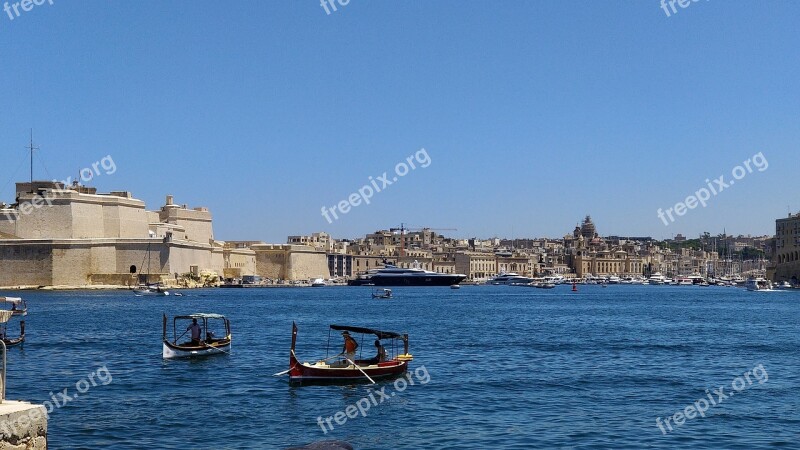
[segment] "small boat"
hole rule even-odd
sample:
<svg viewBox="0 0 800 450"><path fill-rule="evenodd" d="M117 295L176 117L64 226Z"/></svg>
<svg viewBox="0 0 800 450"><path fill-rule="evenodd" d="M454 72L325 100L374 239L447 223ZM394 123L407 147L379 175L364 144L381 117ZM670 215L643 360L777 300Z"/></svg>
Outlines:
<svg viewBox="0 0 800 450"><path fill-rule="evenodd" d="M0 338L7 348L8 347L18 345L24 342L25 338L25 321L20 319L20 332L18 337L9 336L8 329L8 322L15 316L20 316L23 314L17 314L13 309L2 309L0 312ZM7 297L1 297L3 302L8 302ZM16 305L15 304L12 300L12 305Z"/></svg>
<svg viewBox="0 0 800 450"><path fill-rule="evenodd" d="M0 304L11 304L10 308L6 310L13 312L12 315L17 316L27 316L27 306L24 300L18 297L0 297Z"/></svg>
<svg viewBox="0 0 800 450"><path fill-rule="evenodd" d="M773 291L772 287L771 282L765 279L760 277L756 278L751 277L746 281L745 286L748 291Z"/></svg>
<svg viewBox="0 0 800 450"><path fill-rule="evenodd" d="M792 285L787 281L783 281L782 283L778 283L775 287L775 289L781 290L785 290L792 289Z"/></svg>
<svg viewBox="0 0 800 450"><path fill-rule="evenodd" d="M451 285L450 288L451 289L455 290L460 289L461 286L458 284L453 284L455 285Z"/></svg>
<svg viewBox="0 0 800 450"><path fill-rule="evenodd" d="M375 299L375 298L382 299L391 299L393 294L391 289L385 288L387 289L379 289L375 290L372 294L372 298Z"/></svg>
<svg viewBox="0 0 800 450"><path fill-rule="evenodd" d="M147 284L145 285L140 285L133 289L134 295L138 297L145 296L169 296L169 291L163 288L162 288L160 284Z"/></svg>
<svg viewBox="0 0 800 450"><path fill-rule="evenodd" d="M179 297L183 296L184 295L180 292L174 292L173 295Z"/></svg>
<svg viewBox="0 0 800 450"><path fill-rule="evenodd" d="M345 333L357 333L363 335L374 335L378 341L389 340L391 345L385 347L392 352L382 362L378 358L349 360L342 354L335 355L313 363L299 361L296 356L295 350L298 328L293 321L289 366L288 370L274 375L289 374L290 383L297 384L328 383L343 382L347 383L366 382L375 382L375 380L396 377L406 372L409 361L413 360L413 356L408 353L408 335L359 327L330 325L328 342L330 343L330 331L341 331ZM397 354L397 344L399 340L403 345L403 354ZM365 341L363 338L357 342Z"/></svg>
<svg viewBox="0 0 800 450"><path fill-rule="evenodd" d="M231 333L229 320L219 314L196 313L191 315L177 316L173 317L173 339L169 340L167 336L167 316L163 315L163 350L162 354L164 359L183 358L188 358L226 354L230 354L231 344ZM177 342L189 332L189 327L179 335L177 323L182 323L181 328L188 323L190 328L195 320L200 327L201 331L199 340L189 340L182 342ZM217 338L217 332L221 336Z"/></svg>
<svg viewBox="0 0 800 450"><path fill-rule="evenodd" d="M327 285L324 280L325 279L319 278L315 279L314 279L311 284L312 287L324 287Z"/></svg>

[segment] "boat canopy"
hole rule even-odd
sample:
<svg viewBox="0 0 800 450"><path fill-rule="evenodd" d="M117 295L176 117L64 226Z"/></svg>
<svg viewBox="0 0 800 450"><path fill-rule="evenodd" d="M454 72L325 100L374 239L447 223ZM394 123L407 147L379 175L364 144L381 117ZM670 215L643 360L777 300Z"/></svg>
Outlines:
<svg viewBox="0 0 800 450"><path fill-rule="evenodd" d="M405 337L403 335L398 333L392 332L386 332L368 328L348 326L336 325L330 325L331 329L339 331L346 331L350 332L368 334L372 334L376 335L380 339L402 339Z"/></svg>
<svg viewBox="0 0 800 450"><path fill-rule="evenodd" d="M223 319L225 318L222 314L204 313L196 313L188 315L180 316L175 316L174 319Z"/></svg>
<svg viewBox="0 0 800 450"><path fill-rule="evenodd" d="M11 303L16 304L18 305L22 303L22 299L18 297L0 297L0 302Z"/></svg>

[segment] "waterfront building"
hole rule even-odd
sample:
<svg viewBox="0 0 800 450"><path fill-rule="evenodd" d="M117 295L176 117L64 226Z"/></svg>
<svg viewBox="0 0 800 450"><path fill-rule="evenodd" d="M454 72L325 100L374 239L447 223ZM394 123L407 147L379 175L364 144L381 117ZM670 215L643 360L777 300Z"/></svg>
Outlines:
<svg viewBox="0 0 800 450"><path fill-rule="evenodd" d="M492 253L469 251L456 253L455 258L456 272L462 274L466 275L468 280L473 281L480 281L485 280L498 273L496 256Z"/></svg>
<svg viewBox="0 0 800 450"><path fill-rule="evenodd" d="M792 214L790 213L787 218L776 219L776 232L774 242L774 248L770 250L772 258L768 270L768 275L772 280L777 282L788 281L796 283L800 280L800 213Z"/></svg>

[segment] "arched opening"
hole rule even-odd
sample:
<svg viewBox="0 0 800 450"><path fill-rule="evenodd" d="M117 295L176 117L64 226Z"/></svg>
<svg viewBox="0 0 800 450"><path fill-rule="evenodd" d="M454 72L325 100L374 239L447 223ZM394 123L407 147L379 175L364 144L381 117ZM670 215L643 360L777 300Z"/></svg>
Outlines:
<svg viewBox="0 0 800 450"><path fill-rule="evenodd" d="M135 265L131 265L129 269L129 270L131 274L135 274L137 271L137 269Z"/></svg>

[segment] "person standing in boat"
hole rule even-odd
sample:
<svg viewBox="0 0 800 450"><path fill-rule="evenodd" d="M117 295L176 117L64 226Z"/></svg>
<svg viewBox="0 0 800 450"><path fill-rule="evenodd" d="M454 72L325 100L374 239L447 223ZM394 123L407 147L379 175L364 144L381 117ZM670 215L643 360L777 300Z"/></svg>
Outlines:
<svg viewBox="0 0 800 450"><path fill-rule="evenodd" d="M201 345L201 328L198 323L196 317L192 322L192 324L186 329L191 331L191 340L192 345L197 346Z"/></svg>
<svg viewBox="0 0 800 450"><path fill-rule="evenodd" d="M343 352L344 356L351 361L355 361L356 349L358 348L358 344L355 339L351 337L348 331L343 331L342 334L344 339Z"/></svg>

